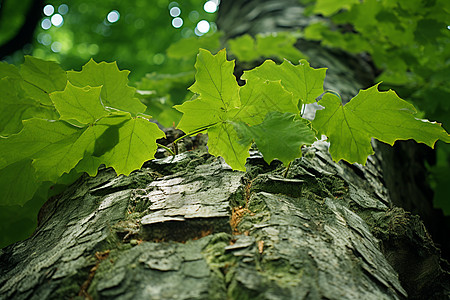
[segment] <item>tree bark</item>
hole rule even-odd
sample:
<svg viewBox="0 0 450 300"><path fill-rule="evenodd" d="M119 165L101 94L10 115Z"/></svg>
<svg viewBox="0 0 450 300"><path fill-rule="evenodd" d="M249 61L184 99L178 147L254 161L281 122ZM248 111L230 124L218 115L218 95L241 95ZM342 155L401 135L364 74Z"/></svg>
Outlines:
<svg viewBox="0 0 450 300"><path fill-rule="evenodd" d="M232 171L221 159L210 156L203 147L171 157L155 159L129 176L116 176L112 169L102 169L95 178L83 177L59 196L49 200L41 210L38 228L31 238L0 250L0 299L56 299L81 297L91 299L404 299L441 299L450 296L448 268L419 218L400 208L394 206L384 182L380 156L369 157L366 167L333 162L327 151L327 142L318 142L311 147L303 150L303 158L294 160L285 179L283 165L277 161L267 165L255 148L247 162L247 173ZM296 1L222 1L218 24L230 36L286 28L289 20L302 26L309 21L299 19L301 8ZM316 44L299 41L299 46L310 58L312 65L329 67L327 86L348 96L368 85L372 74L370 64L360 58L322 48Z"/></svg>

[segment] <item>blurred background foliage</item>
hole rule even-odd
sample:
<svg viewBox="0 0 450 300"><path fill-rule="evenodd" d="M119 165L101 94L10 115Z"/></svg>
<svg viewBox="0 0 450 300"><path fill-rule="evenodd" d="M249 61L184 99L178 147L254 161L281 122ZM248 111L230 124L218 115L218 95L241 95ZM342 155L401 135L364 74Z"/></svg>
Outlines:
<svg viewBox="0 0 450 300"><path fill-rule="evenodd" d="M57 0L44 2L40 12L33 12L40 15L40 20L34 32L34 39L28 42L22 50L6 57L6 61L16 64L23 61L23 54L32 55L39 58L55 60L59 62L64 69L73 69L78 70L91 58L97 61L117 61L120 69L133 70L130 79L135 82L149 72L165 72L185 67L177 62L167 60L166 49L174 42L183 38L200 36L208 32L216 32L216 27L214 22L218 1L190 0L183 0L176 2L171 2L164 0L156 0L148 1L144 0L122 1L111 0L93 1L79 0L61 1ZM17 1L11 0L3 0L1 8L0 31L0 44L4 43L19 30L25 20L32 0Z"/></svg>
<svg viewBox="0 0 450 300"><path fill-rule="evenodd" d="M205 41L211 40L215 48L220 48L219 35L214 35L216 27L214 22L219 1L195 0L182 0L178 1L154 0L150 1L142 0L124 1L106 0L98 1L76 0L66 1L20 0L0 0L0 60L17 65L24 61L24 55L30 55L40 58L59 62L65 70L79 70L91 58L98 62L103 61L111 62L116 60L120 69L132 70L130 77L130 84L138 87L137 96L150 107L150 112L157 120L159 116L167 127L174 125L179 117L172 105L183 101L188 96L187 87L194 82L194 61L197 50L197 42L211 49L209 44L197 41L200 36L208 35ZM0 205L0 248L27 237L35 230L38 211L48 198L64 190L65 186L75 181L79 174L65 174L56 185L52 183L44 183L32 199L23 205ZM174 43L185 38L192 43L190 57L183 57L168 58L166 50ZM180 52L186 54L185 49L178 49L172 45L172 53ZM0 101L3 96L0 92Z"/></svg>
<svg viewBox="0 0 450 300"><path fill-rule="evenodd" d="M120 69L131 70L130 81L137 89L136 95L149 108L147 112L165 126L175 126L181 115L171 107L184 101L193 95L186 89L194 82L194 60L200 46L213 52L226 47L231 59L237 59L243 67L254 65L268 57L280 62L284 57L293 62L306 57L294 46L299 37L319 42L325 47L336 48L362 55L372 62L379 73L378 80L383 80L383 89L394 88L401 97L418 106L420 116L439 121L449 130L450 120L450 26L448 17L450 13L450 0L298 0L306 6L306 15L299 18L315 15L316 21L303 30L299 29L277 33L270 32L255 36L245 35L226 41L214 23L219 6L219 0L179 0L175 1L157 0L133 0L129 1L107 0L98 1L76 0L0 0L0 60L19 65L26 55L58 61L65 70L79 70L91 57L96 61L117 62ZM16 221L0 231L10 235L0 237L0 247L28 236L34 229L36 212L48 196L60 189L54 187L53 191L28 202L24 208L0 207L0 218L13 217ZM435 191L435 205L450 215L450 145L439 143L437 147L437 163L429 168L429 180Z"/></svg>
<svg viewBox="0 0 450 300"><path fill-rule="evenodd" d="M320 42L324 47L339 48L349 52L366 54L378 70L376 81L382 81L381 88L386 90L390 88L396 91L400 97L414 104L418 111L418 117L441 123L446 130L450 130L450 1L446 0L349 0L341 1L319 0L302 0L309 3L306 15L320 14L328 18L310 24L304 31L304 38ZM436 147L436 163L429 166L428 180L434 191L434 205L443 210L446 215L450 216L450 145L438 141Z"/></svg>

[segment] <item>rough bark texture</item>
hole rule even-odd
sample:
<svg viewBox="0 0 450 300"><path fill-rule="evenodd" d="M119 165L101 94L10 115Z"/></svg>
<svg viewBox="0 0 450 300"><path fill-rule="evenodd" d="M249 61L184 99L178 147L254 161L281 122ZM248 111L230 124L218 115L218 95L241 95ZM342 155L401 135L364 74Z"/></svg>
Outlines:
<svg viewBox="0 0 450 300"><path fill-rule="evenodd" d="M0 299L59 299L79 296L97 299L227 299L398 299L406 297L408 288L418 298L444 296L445 275L439 265L439 254L420 221L399 208L390 209L386 190L380 182L381 175L373 158L365 168L333 163L326 151L327 144L319 143L305 152L305 157L294 162L286 178L282 177L285 168L276 161L269 167L256 151L249 160L247 173L233 171L219 159L210 156L201 150L152 161L128 177L115 177L113 170L105 169L95 178L84 177L60 196L49 201L42 211L39 228L31 238L3 249L0 258ZM406 267L409 278L402 283L392 265Z"/></svg>
<svg viewBox="0 0 450 300"><path fill-rule="evenodd" d="M383 170L384 179L389 190L389 194L394 204L421 216L427 227L431 232L434 240L440 244L446 258L450 260L449 218L444 217L441 210L433 208L433 194L426 181L427 168L425 162L433 164L435 153L429 148L411 141L399 141L392 147L382 144L378 145L379 153L383 157L381 166ZM236 1L223 1L217 22L220 29L226 32L228 38L237 36L247 33L254 35L260 33L268 33L286 30L298 30L317 20L318 16L306 17L302 16L304 9L298 0L264 0L258 1L238 0ZM301 40L296 44L298 48L309 57L309 61L313 67L328 67L325 88L337 91L341 94L344 102L349 101L359 90L374 85L375 74L380 71L374 69L370 57L350 55L344 52L321 47L318 43Z"/></svg>
<svg viewBox="0 0 450 300"><path fill-rule="evenodd" d="M77 297L99 299L402 299L406 297L418 299L444 299L450 296L449 279L446 265L419 218L394 206L384 183L379 158L370 156L366 167L332 162L325 142L320 142L304 150L304 158L295 160L285 178L285 168L275 160L269 167L254 148L248 161L246 173L232 171L222 160L211 156L201 149L151 161L128 177L116 177L111 169L102 169L96 178L83 177L61 195L48 201L40 213L39 226L31 238L0 250L0 299L61 299ZM371 69L363 60L324 50L317 45L300 42L299 46L308 45L303 51L308 54L313 65L330 67L327 85L347 95L352 95L369 80L357 75ZM260 27L258 16L269 24L285 23L297 8L297 1L279 6L279 1L260 1L252 8L236 1L237 8L224 6L218 24L227 29L223 21L232 9L244 14ZM238 35L245 31L255 33L250 27L229 35ZM235 19L236 29L241 24Z"/></svg>

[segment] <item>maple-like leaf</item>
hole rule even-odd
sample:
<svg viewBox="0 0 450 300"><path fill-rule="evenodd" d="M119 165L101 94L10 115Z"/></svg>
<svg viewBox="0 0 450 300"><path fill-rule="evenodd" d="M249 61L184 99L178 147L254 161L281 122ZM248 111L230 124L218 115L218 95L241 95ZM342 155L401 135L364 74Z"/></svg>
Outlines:
<svg viewBox="0 0 450 300"><path fill-rule="evenodd" d="M67 77L66 73L56 62L50 61L46 61L29 56L25 56L25 61L22 65L20 69L20 73L24 81L35 86L39 88L48 94L54 91L58 91L63 90L66 85L67 81Z"/></svg>
<svg viewBox="0 0 450 300"><path fill-rule="evenodd" d="M218 156L222 156L232 168L240 170L245 170L245 161L248 156L248 152L241 151L242 145L238 144L237 139L230 139L230 137L237 135L233 126L227 123L240 105L239 94L239 87L233 74L234 66L234 62L227 61L225 49L220 51L214 56L208 50L200 49L195 66L197 70L195 77L196 81L189 89L198 94L198 97L174 107L184 114L177 127L187 133L204 128L210 136L208 141L208 145L211 154Z"/></svg>
<svg viewBox="0 0 450 300"><path fill-rule="evenodd" d="M156 140L165 137L164 132L160 130L157 125L142 117L130 117L129 119L118 126L118 141L116 145L100 157L101 162L108 167L110 166L114 168L117 174L129 175L133 171L141 168L144 162L155 158L154 155L156 153L157 147ZM98 126L105 125L110 126L110 118L105 118L95 124Z"/></svg>
<svg viewBox="0 0 450 300"><path fill-rule="evenodd" d="M212 34L204 35L200 37L192 37L180 39L180 40L171 44L166 51L168 57L178 59L183 59L187 60L192 59L197 55L200 48L205 49L212 51L216 51L220 49L220 39L223 35L223 33L219 31Z"/></svg>
<svg viewBox="0 0 450 300"><path fill-rule="evenodd" d="M413 139L419 143L423 143L433 148L436 141L440 139L448 143L450 139L448 133L437 123L419 119L414 117L416 110L412 105L398 97L394 91L378 92L378 84L365 90L361 90L348 104L342 105L340 98L333 94L325 94L318 103L326 109L317 111L313 124L314 128L329 137L330 145L330 153L335 161L343 159L351 163L358 163L365 164L368 156L374 153L371 144L371 138L375 138L392 146L396 140L402 140Z"/></svg>
<svg viewBox="0 0 450 300"><path fill-rule="evenodd" d="M277 32L279 33L263 34L257 34L255 39L251 36L247 34L228 40L229 49L236 57L240 61L251 61L256 60L262 57L272 57L280 59L280 60L285 59L292 61L298 61L306 56L294 46L297 40L295 34L288 32Z"/></svg>
<svg viewBox="0 0 450 300"><path fill-rule="evenodd" d="M0 79L0 132L2 135L6 135L19 132L22 127L22 122L27 111L32 107L38 105L38 102L26 95L22 90L17 80L8 77Z"/></svg>
<svg viewBox="0 0 450 300"><path fill-rule="evenodd" d="M76 120L83 124L87 124L92 123L98 119L107 115L108 113L103 106L100 100L100 94L103 87L87 87L81 88L74 86L69 81L63 92L55 92L50 95L51 99L59 113L61 119L69 121L72 120Z"/></svg>
<svg viewBox="0 0 450 300"><path fill-rule="evenodd" d="M294 65L286 60L280 65L270 60L266 60L262 65L251 70L244 72L242 79L251 80L255 78L260 78L264 80L277 81L281 81L282 86L288 91L292 93L296 102L298 107L301 107L301 104L313 103L317 97L323 93L323 85L326 72L325 68L316 69L312 68L306 60L300 60L299 65Z"/></svg>
<svg viewBox="0 0 450 300"><path fill-rule="evenodd" d="M47 119L57 119L58 116L49 97L50 93L55 91L64 89L67 79L65 71L60 68L55 62L50 62L27 56L20 70L15 66L5 63L0 63L0 134L7 135L19 132L22 127L22 120L28 119L32 117L39 117Z"/></svg>
<svg viewBox="0 0 450 300"><path fill-rule="evenodd" d="M226 112L240 105L239 97L238 93L239 87L233 74L234 68L234 61L227 61L226 56L226 51L224 50L219 51L216 55L212 55L209 51L200 48L195 67L197 71L195 77L195 82L189 89L193 92L199 94L201 98L221 105L222 110Z"/></svg>
<svg viewBox="0 0 450 300"><path fill-rule="evenodd" d="M253 125L261 123L264 119L267 113L273 111L294 113L295 114L299 112L296 102L293 97L292 93L287 92L281 85L279 81L271 81L255 78L249 81L240 90L239 95L242 103L233 118L234 119L242 121L249 125Z"/></svg>
<svg viewBox="0 0 450 300"><path fill-rule="evenodd" d="M62 121L48 121L40 119L30 119L24 121L24 127L21 132L0 140L0 151L2 155L0 162L0 172L6 170L12 165L26 159L31 159L37 181L55 181L65 173L69 173L84 157L87 162L95 154L99 156L92 159L95 163L95 171L88 169L91 173L95 173L100 164L105 164L114 168L118 174L123 174L127 175L132 171L140 168L145 161L153 159L157 148L156 139L166 136L156 125L143 118L134 118L128 113L114 113L110 116L104 117L92 125L81 128ZM117 141L107 146L103 150L96 148L96 143L105 132L113 126L117 127ZM77 169L81 172L86 170ZM5 183L0 182L0 186Z"/></svg>
<svg viewBox="0 0 450 300"><path fill-rule="evenodd" d="M0 169L24 159L29 158L33 160L33 166L37 172L37 177L43 181L48 180L53 181L60 177L64 172L69 172L78 162L84 156L84 149L79 147L75 143L84 131L63 121L50 121L39 119L30 119L24 121L24 128L17 134L12 135L7 138L0 139L0 153L2 153L3 160L0 164Z"/></svg>
<svg viewBox="0 0 450 300"><path fill-rule="evenodd" d="M234 124L237 130L240 141L246 144L253 141L255 142L259 150L263 155L265 161L269 163L274 159L278 159L286 165L297 157L301 157L301 146L306 145L311 145L316 140L314 131L307 125L306 120L300 119L296 119L296 114L288 113L281 113L276 111L272 111L267 114L261 124L249 126L242 122Z"/></svg>
<svg viewBox="0 0 450 300"><path fill-rule="evenodd" d="M16 67L0 63L0 91L2 92L0 100L1 115L5 121L0 120L0 154L0 173L7 174L0 176L0 185L8 196L14 195L14 202L0 197L0 202L11 204L18 203L23 204L31 198L35 190L45 181L56 182L62 175L70 173L76 167L75 173L87 172L94 176L100 164L113 167L117 173L127 175L132 171L140 168L145 161L153 159L157 148L156 140L165 136L155 123L141 117L132 116L146 109L144 105L134 98L134 89L127 85L128 71L119 71L116 64L98 63L90 61L81 72L70 72L69 76L73 82L68 82L66 73L55 63L28 57L19 71ZM16 170L21 170L23 180L15 179ZM113 106L117 104L115 108L107 108L104 104ZM117 108L130 111L121 113ZM15 180L14 186L9 185Z"/></svg>
<svg viewBox="0 0 450 300"><path fill-rule="evenodd" d="M80 87L87 87L85 86L97 87L102 86L101 94L101 98L103 105L132 113L134 115L145 112L146 106L134 97L135 93L135 88L128 86L128 76L130 72L125 70L120 71L118 68L116 63L107 63L105 62L97 63L92 59L82 67L82 71L78 72L74 71L68 71L67 74L69 81L74 85Z"/></svg>
<svg viewBox="0 0 450 300"><path fill-rule="evenodd" d="M177 127L187 133L204 130L209 134L208 147L211 154L218 156L222 156L233 169L245 171L245 165L246 159L249 155L250 142L244 145L238 142L237 133L233 123L241 121L247 124L254 125L262 122L265 116L269 111L292 112L297 113L298 109L291 93L285 90L279 82L263 80L259 78L251 78L244 87L239 87L233 74L234 63L226 60L226 54L225 49L214 55L207 51L201 49L195 66L197 70L196 81L190 90L198 94L197 98L174 107L184 114Z"/></svg>
<svg viewBox="0 0 450 300"><path fill-rule="evenodd" d="M0 78L8 77L14 79L22 79L21 75L20 74L19 69L15 66L11 64L5 63L7 62L1 62L0 60Z"/></svg>
<svg viewBox="0 0 450 300"><path fill-rule="evenodd" d="M223 157L226 163L235 170L246 171L245 165L247 157L249 157L249 150L251 146L251 142L245 143L239 143L239 138L234 126L230 123L226 122L222 122L208 129L208 152L213 155Z"/></svg>

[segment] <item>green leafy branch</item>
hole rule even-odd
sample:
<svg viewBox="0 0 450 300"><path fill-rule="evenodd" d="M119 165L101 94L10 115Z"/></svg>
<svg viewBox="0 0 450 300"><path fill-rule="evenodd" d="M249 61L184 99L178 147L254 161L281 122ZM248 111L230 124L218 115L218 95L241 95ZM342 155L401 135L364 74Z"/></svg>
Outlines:
<svg viewBox="0 0 450 300"><path fill-rule="evenodd" d="M294 159L301 156L300 148L304 145L311 145L316 139L316 133L326 135L330 143L330 154L335 161L345 160L351 163L365 164L367 157L373 153L370 139L374 138L392 145L397 140L413 139L432 147L439 138L448 143L450 139L448 133L437 123L413 117L416 111L412 105L401 99L392 91L378 92L378 84L365 90L361 90L348 104L342 105L339 94L329 91L324 93L323 86L326 69L312 69L304 59L297 66L285 60L280 66L270 60L265 61L262 65L252 70L244 72L242 79L247 81L244 86L239 87L233 75L234 63L227 60L225 49L214 55L206 50L200 49L195 66L197 71L195 84L189 89L198 95L192 100L174 107L184 114L177 128L187 132L195 132L200 129L209 133L208 147L211 154L223 157L232 168L238 170L245 170L245 163L251 143L255 142L268 163L277 158L287 165ZM301 117L300 109L303 105L315 102L319 96L323 96L318 103L324 109L317 111L314 121L310 123Z"/></svg>
<svg viewBox="0 0 450 300"><path fill-rule="evenodd" d="M220 156L235 170L245 171L245 165L252 143L256 144L267 162L278 159L288 166L294 159L301 156L301 147L314 143L321 134L328 136L332 159L364 164L373 150L370 143L372 138L391 144L400 139L413 139L433 147L437 139L450 142L449 134L437 123L416 119L414 106L399 98L393 91L379 92L378 85L361 91L347 105L342 105L338 94L322 90L327 69L313 69L305 59L295 65L286 60L279 65L268 59L259 67L244 72L242 78L247 83L239 87L233 74L235 62L227 60L225 49L213 55L207 50L200 49L195 66L195 83L188 89L195 94L193 99L175 107L183 115L177 127L187 133L184 137L203 132L208 134L208 148L211 155ZM80 174L85 172L94 177L101 164L114 168L117 173L126 175L142 166L144 162L153 159L158 146L156 140L166 135L143 114L147 107L134 97L135 89L127 85L129 71L119 71L115 63L96 63L91 59L80 72L63 70L55 63L27 57L20 69L7 64L0 64L1 111L7 118L1 120L0 153L0 186L3 192L0 196L0 205L25 204L45 182L56 182L65 174ZM317 103L323 107L312 122L302 118L301 110L304 105L314 102L321 97Z"/></svg>
<svg viewBox="0 0 450 300"><path fill-rule="evenodd" d="M31 199L42 183L49 181L56 182L63 174L73 172L80 174L85 172L92 176L97 174L98 167L102 164L113 167L117 173L127 175L134 170L139 169L145 161L153 159L157 148L156 139L166 136L155 123L151 123L142 113L146 108L138 99L134 98L135 90L127 85L129 71L119 71L115 63L97 63L92 60L87 63L80 72L62 70L56 63L44 61L31 57L27 57L20 69L6 64L0 65L1 82L6 84L0 85L2 93L1 111L10 117L3 124L0 141L0 186L2 190L0 201L1 205L23 204Z"/></svg>

